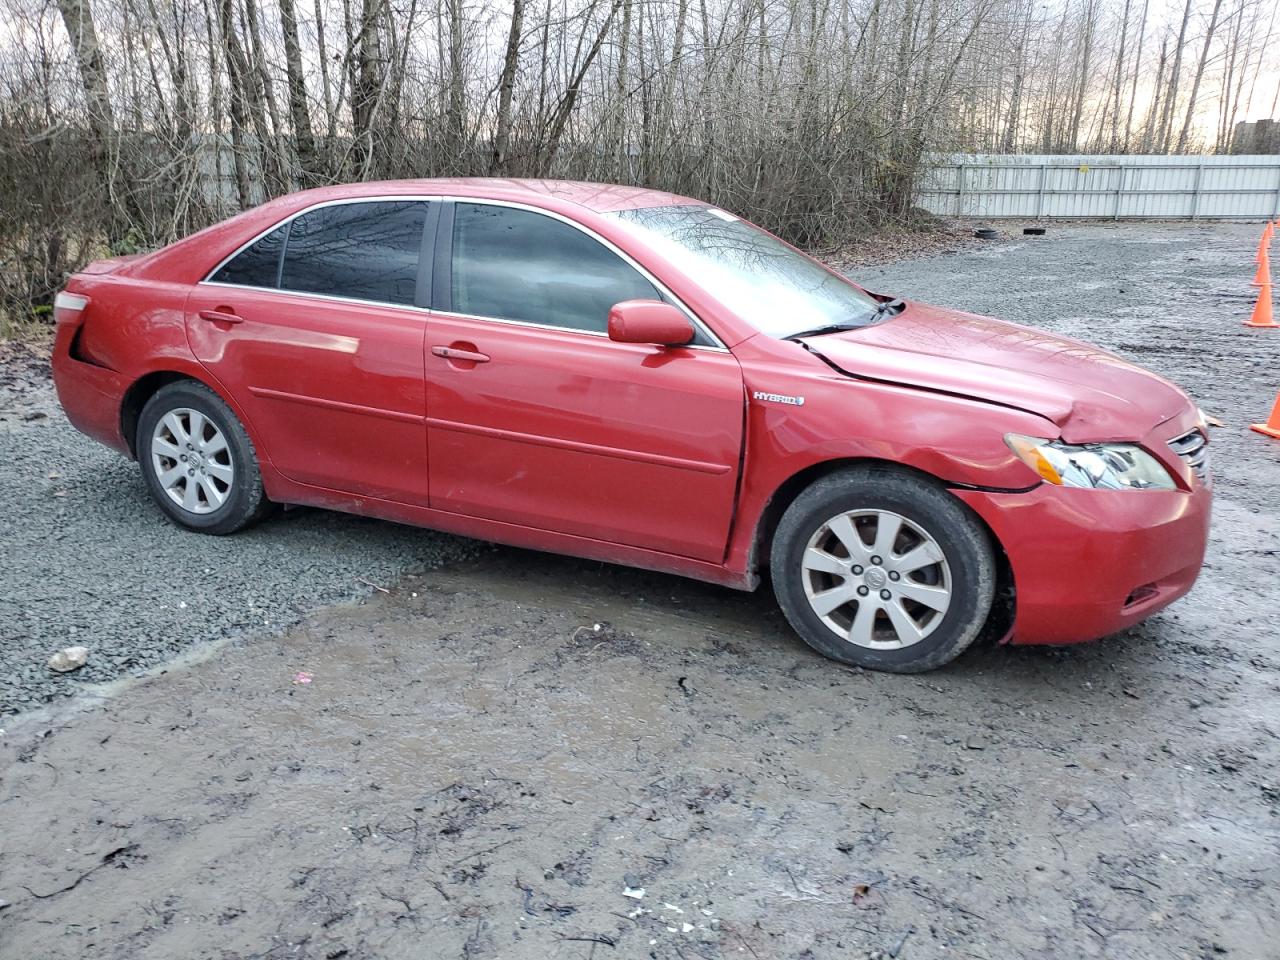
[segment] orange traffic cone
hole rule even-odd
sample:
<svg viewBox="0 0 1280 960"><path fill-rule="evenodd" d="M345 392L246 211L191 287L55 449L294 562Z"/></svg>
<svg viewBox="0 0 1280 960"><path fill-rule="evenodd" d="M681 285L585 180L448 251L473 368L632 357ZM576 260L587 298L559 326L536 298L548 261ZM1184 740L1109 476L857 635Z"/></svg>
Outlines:
<svg viewBox="0 0 1280 960"><path fill-rule="evenodd" d="M1268 436L1278 439L1280 439L1280 393L1278 393L1276 401L1266 424L1255 424L1251 425L1251 429Z"/></svg>
<svg viewBox="0 0 1280 960"><path fill-rule="evenodd" d="M1280 328L1280 324L1274 320L1272 302L1272 288L1269 282L1260 287L1258 297L1250 319L1243 324L1251 327L1268 328Z"/></svg>
<svg viewBox="0 0 1280 960"><path fill-rule="evenodd" d="M1271 285L1271 278L1269 260L1269 256L1265 248L1261 252L1254 278L1250 285L1262 287Z"/></svg>

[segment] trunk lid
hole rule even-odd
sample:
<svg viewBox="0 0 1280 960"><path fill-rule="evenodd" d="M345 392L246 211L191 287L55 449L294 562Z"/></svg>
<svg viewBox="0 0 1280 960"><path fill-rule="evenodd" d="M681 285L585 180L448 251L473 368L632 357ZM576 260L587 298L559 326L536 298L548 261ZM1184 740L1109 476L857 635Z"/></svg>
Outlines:
<svg viewBox="0 0 1280 960"><path fill-rule="evenodd" d="M144 254L136 254L132 255L125 255L101 259L90 262L76 272L82 275L104 275L118 272L129 265L143 258Z"/></svg>

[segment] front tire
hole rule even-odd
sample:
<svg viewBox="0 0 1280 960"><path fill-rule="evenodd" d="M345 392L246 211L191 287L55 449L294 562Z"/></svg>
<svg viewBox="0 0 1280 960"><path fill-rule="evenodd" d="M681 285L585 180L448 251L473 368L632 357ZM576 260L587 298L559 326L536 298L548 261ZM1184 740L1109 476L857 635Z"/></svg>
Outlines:
<svg viewBox="0 0 1280 960"><path fill-rule="evenodd" d="M975 516L938 483L904 470L879 465L855 467L831 473L802 492L785 512L774 534L770 560L775 595L788 621L807 644L830 659L875 670L910 673L932 670L958 657L976 639L988 617L994 595L996 569L991 540Z"/></svg>
<svg viewBox="0 0 1280 960"><path fill-rule="evenodd" d="M192 530L215 535L231 534L258 521L273 507L265 495L254 448L249 436L227 404L209 388L195 381L180 381L163 386L146 403L138 419L135 448L148 490L162 510L175 522Z"/></svg>

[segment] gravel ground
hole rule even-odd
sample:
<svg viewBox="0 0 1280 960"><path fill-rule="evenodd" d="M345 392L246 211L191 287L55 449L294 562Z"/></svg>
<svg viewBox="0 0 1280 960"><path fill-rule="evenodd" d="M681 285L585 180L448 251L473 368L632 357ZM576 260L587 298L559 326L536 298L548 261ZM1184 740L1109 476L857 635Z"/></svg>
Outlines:
<svg viewBox="0 0 1280 960"><path fill-rule="evenodd" d="M0 744L0 956L59 958L448 958L938 960L945 958L1275 960L1280 916L1280 445L1246 430L1271 408L1280 369L1280 335L1244 329L1256 226L1051 224L1049 235L856 272L872 288L1007 317L1094 340L1181 381L1225 425L1215 433L1216 517L1205 572L1192 595L1124 635L1080 648L975 650L944 671L911 678L845 669L816 657L787 631L770 600L670 577L442 538L385 524L296 511L247 536L215 541L171 530L148 505L135 469L73 434L25 373L0 411L0 539L5 587L0 671L15 695L39 698L122 672L109 661L143 646L145 663L191 648L163 671L8 720ZM54 681L41 672L50 647L88 639L92 668ZM361 596L357 575L391 587L364 605L308 606ZM153 581L172 585L173 596L150 600ZM450 562L448 568L402 577L403 569ZM232 644L195 643L239 631Z"/></svg>
<svg viewBox="0 0 1280 960"><path fill-rule="evenodd" d="M282 630L318 606L368 597L373 589L359 580L388 584L407 571L432 568L485 549L479 544L426 531L312 510L290 511L254 530L230 539L194 537L170 525L150 503L135 465L75 432L62 417L46 380L43 351L9 349L0 358L0 566L0 716L72 694L83 686L152 667L195 644L262 628ZM1277 335L1243 329L1237 322L1249 309L1252 244L1258 231L1253 225L1125 225L1050 226L1050 237L975 246L952 226L938 235L940 244L967 246L964 252L851 271L871 288L1022 322L1095 341L1175 379L1239 433L1241 424L1266 415L1276 386ZM1277 446L1258 438L1245 441L1238 463L1219 465L1219 489L1264 505L1280 498ZM92 648L89 666L73 675L52 675L44 665L51 652L74 643Z"/></svg>
<svg viewBox="0 0 1280 960"><path fill-rule="evenodd" d="M78 433L64 419L47 379L47 357L37 348L9 351L0 384L0 668L0 717L75 693L78 689L161 664L191 646L252 631L277 631L295 623L317 606L361 599L374 591L367 583L384 585L404 574L472 556L486 547L473 541L347 515L303 509L284 512L261 526L231 538L194 536L168 523L149 498L136 465ZM54 675L45 665L52 652L74 644L91 649L88 665L74 674Z"/></svg>
<svg viewBox="0 0 1280 960"><path fill-rule="evenodd" d="M151 668L196 645L266 628L275 632L294 624L317 606L367 598L375 590L356 578L383 586L410 571L433 568L486 550L482 543L318 510L294 510L231 540L193 537L172 526L153 506L133 464L80 435L63 418L49 383L47 343L0 342L0 583L0 717L72 695L82 687ZM975 244L970 229L948 221L932 232L901 232L856 243L841 256L859 262L898 250L912 252L958 249ZM93 650L88 665L73 675L52 674L44 664L55 650L81 644Z"/></svg>

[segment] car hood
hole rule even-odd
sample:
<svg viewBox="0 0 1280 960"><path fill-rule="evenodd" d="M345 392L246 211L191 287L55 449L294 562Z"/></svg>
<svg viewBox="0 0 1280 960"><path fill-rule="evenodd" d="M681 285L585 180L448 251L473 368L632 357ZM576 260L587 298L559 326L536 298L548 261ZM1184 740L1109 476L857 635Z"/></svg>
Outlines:
<svg viewBox="0 0 1280 960"><path fill-rule="evenodd" d="M1090 344L1011 323L911 302L897 316L876 325L838 333L802 338L805 345L839 370L853 377L885 381L974 398L1032 412L1056 424L1065 442L1078 443L1137 439L1188 408L1191 402L1181 390L1159 376Z"/></svg>

